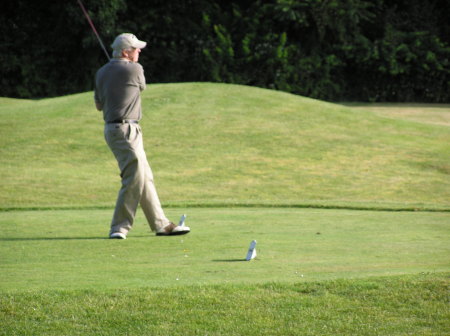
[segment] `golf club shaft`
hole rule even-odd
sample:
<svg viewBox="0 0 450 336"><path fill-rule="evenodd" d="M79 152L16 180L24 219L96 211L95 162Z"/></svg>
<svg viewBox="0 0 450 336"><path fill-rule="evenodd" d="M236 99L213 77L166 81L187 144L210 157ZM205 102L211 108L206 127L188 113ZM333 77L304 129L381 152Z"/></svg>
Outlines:
<svg viewBox="0 0 450 336"><path fill-rule="evenodd" d="M84 6L81 1L82 0L78 0L78 2L86 18L98 40L105 54L109 61L110 59L110 57L99 35L95 27L86 10Z"/></svg>

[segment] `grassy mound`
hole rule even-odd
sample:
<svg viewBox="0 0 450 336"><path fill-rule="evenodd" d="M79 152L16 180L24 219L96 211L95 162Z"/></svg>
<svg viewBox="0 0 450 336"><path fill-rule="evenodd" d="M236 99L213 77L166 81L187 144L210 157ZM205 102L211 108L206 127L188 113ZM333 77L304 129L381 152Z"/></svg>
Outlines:
<svg viewBox="0 0 450 336"><path fill-rule="evenodd" d="M159 194L164 204L175 206L261 205L413 209L449 209L450 189L449 171L450 133L448 126L417 121L387 118L363 107L353 107L323 102L281 92L244 86L204 83L151 85L143 94L144 117L142 121L146 151L153 169ZM113 207L120 180L115 160L104 142L102 116L94 109L92 92L38 101L2 99L0 107L1 149L2 164L0 170L3 180L0 186L0 204L2 208L27 207Z"/></svg>

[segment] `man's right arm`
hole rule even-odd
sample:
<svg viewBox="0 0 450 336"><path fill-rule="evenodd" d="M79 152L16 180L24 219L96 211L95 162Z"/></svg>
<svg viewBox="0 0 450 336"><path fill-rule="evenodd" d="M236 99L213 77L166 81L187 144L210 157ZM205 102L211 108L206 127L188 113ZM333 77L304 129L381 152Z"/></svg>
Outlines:
<svg viewBox="0 0 450 336"><path fill-rule="evenodd" d="M146 86L146 81L143 68L141 64L137 63L135 63L136 65L135 75L137 76L137 83L140 91L141 91L145 90Z"/></svg>

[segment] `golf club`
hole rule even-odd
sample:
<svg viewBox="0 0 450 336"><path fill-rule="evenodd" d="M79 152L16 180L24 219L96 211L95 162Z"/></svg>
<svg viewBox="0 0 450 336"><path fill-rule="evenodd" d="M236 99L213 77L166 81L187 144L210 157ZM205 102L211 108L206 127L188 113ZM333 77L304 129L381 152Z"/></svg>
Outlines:
<svg viewBox="0 0 450 336"><path fill-rule="evenodd" d="M94 25L85 8L81 1L82 0L77 0L84 14L90 25L100 44L109 62L110 58L110 57L99 35Z"/></svg>

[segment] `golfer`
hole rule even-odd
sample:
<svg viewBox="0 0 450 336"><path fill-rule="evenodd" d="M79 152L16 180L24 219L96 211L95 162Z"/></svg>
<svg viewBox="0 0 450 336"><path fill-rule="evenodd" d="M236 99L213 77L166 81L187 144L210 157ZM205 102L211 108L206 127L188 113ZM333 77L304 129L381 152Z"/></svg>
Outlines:
<svg viewBox="0 0 450 336"><path fill-rule="evenodd" d="M117 36L111 46L113 50L113 58L97 71L95 81L95 103L98 110L103 112L103 116L105 123L104 134L106 142L117 160L119 166L122 185L117 198L116 205L111 224L109 238L125 239L133 224L137 208L140 203L150 227L159 236L177 235L190 233L190 229L185 226L177 226L167 219L161 206L154 184L152 171L150 167L144 150L142 132L139 123L142 116L140 92L146 88L146 83L143 68L138 62L140 52L146 46L146 42L140 41L133 34L125 33Z"/></svg>

